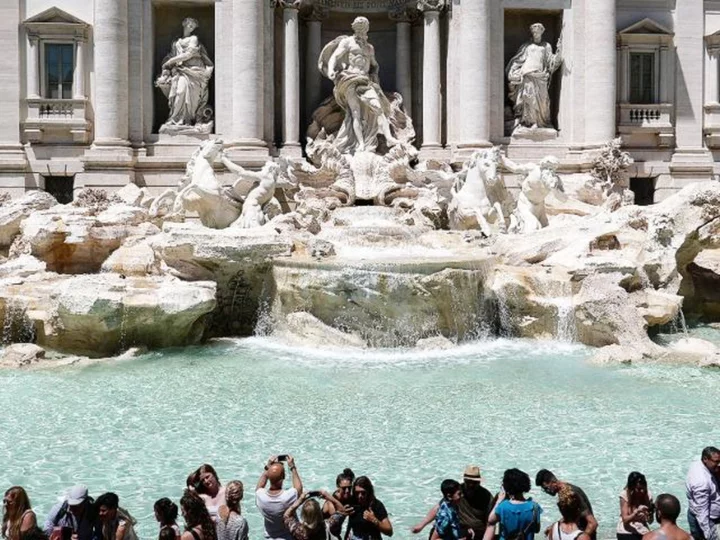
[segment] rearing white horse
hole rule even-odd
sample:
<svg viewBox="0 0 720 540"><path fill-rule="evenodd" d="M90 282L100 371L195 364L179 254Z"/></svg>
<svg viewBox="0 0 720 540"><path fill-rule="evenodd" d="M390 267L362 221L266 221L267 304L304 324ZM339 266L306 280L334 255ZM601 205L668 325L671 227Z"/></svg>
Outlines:
<svg viewBox="0 0 720 540"><path fill-rule="evenodd" d="M485 236L491 236L494 231L506 232L507 228L507 220L511 211L507 206L512 205L512 199L499 172L499 167L503 160L498 146L489 149L475 152L468 161L459 175L452 190L452 198L448 207L448 215L451 229L457 230L480 229Z"/></svg>

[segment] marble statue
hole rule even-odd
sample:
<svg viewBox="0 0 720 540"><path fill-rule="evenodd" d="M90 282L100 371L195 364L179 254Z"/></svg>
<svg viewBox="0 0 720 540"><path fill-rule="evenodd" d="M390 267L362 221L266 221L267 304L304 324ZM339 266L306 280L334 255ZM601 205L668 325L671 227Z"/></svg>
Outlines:
<svg viewBox="0 0 720 540"><path fill-rule="evenodd" d="M559 162L556 157L546 157L541 160L539 164L517 164L505 158L503 162L504 167L514 173L523 174L524 178L521 185L521 192L518 198L516 209L511 218L511 224L508 232L521 233L528 233L547 227L549 223L545 203L545 199L551 192L555 192L561 199L565 199L562 183L557 173Z"/></svg>
<svg viewBox="0 0 720 540"><path fill-rule="evenodd" d="M385 147L389 148L399 143L398 132L404 129L406 121L403 115L398 114L403 99L399 96L399 103L393 103L381 89L378 76L379 68L372 45L368 41L369 20L364 17L357 17L352 24L353 36L340 36L329 43L323 48L318 63L321 73L335 83L333 93L336 104L344 111L344 119L337 132L333 134L332 143L341 153L374 152L379 148L378 136L383 135Z"/></svg>
<svg viewBox="0 0 720 540"><path fill-rule="evenodd" d="M198 26L198 22L192 18L187 18L182 22L184 36L173 42L170 53L163 60L162 71L155 84L167 96L170 113L167 121L160 127L160 133L180 134L185 133L210 134L213 127L213 111L208 106L209 93L208 87L214 66L204 47L193 33Z"/></svg>
<svg viewBox="0 0 720 540"><path fill-rule="evenodd" d="M551 114L549 88L552 75L562 65L562 36L559 40L556 53L554 53L551 45L542 39L545 28L541 23L536 23L530 26L532 40L522 45L515 56L509 62L506 69L509 88L509 96L513 104L514 122L515 130L519 127L534 128L553 128Z"/></svg>
<svg viewBox="0 0 720 540"><path fill-rule="evenodd" d="M452 188L452 198L448 206L448 217L451 230L459 230L480 229L484 235L488 237L497 232L506 232L513 208L513 200L506 187L499 170L501 165L506 162L498 146L486 150L476 151L466 163Z"/></svg>
<svg viewBox="0 0 720 540"><path fill-rule="evenodd" d="M181 188L175 200L173 213L180 213L184 211L197 212L202 224L207 227L221 229L228 227L240 216L242 203L232 195L232 190L224 187L216 176L213 166L214 161L223 153L223 141L219 139L213 139L204 142L193 154L186 167L186 173L181 182Z"/></svg>
<svg viewBox="0 0 720 540"><path fill-rule="evenodd" d="M259 172L249 171L229 160L226 156L222 154L221 161L227 169L239 175L238 181L234 182L233 189L237 198L237 186L241 180L250 181L258 184L243 198L241 215L232 225L233 227L244 228L260 227L269 220L264 208L273 200L278 177L282 166L269 159Z"/></svg>

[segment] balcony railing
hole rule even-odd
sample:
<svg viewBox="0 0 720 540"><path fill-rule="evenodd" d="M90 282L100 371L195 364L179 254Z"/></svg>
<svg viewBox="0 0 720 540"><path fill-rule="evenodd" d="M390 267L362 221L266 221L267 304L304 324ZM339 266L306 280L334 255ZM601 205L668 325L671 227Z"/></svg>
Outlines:
<svg viewBox="0 0 720 540"><path fill-rule="evenodd" d="M675 130L673 116L674 105L665 103L661 104L636 104L620 103L618 107L618 130L622 137L626 146L635 147L661 147L665 148L674 146Z"/></svg>
<svg viewBox="0 0 720 540"><path fill-rule="evenodd" d="M638 126L642 127L646 126L651 127L658 126L672 127L672 120L671 115L673 108L673 104L620 104L620 125Z"/></svg>
<svg viewBox="0 0 720 540"><path fill-rule="evenodd" d="M88 140L90 129L90 124L86 117L86 99L63 99L27 98L27 116L23 128L26 140L33 143L50 142L84 143Z"/></svg>

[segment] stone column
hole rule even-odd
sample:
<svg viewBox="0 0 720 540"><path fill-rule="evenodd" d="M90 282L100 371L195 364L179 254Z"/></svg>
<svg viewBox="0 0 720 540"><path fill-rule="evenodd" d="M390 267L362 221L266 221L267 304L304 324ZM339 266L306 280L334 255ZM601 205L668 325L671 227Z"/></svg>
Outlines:
<svg viewBox="0 0 720 540"><path fill-rule="evenodd" d="M319 57L322 50L322 21L327 18L329 13L328 9L318 6L312 6L306 17L308 31L307 36L305 66L305 115L307 125L311 122L312 114L319 105L323 98L321 93L322 83L322 76L319 71L318 66Z"/></svg>
<svg viewBox="0 0 720 540"><path fill-rule="evenodd" d="M299 141L300 95L299 37L298 28L300 0L278 0L276 4L282 9L284 29L283 70L283 145L280 154L290 157L301 157L302 153Z"/></svg>
<svg viewBox="0 0 720 540"><path fill-rule="evenodd" d="M412 59L411 26L413 21L418 15L417 11L405 6L390 11L390 19L396 22L396 89L402 96L405 109L408 114L412 114L411 110L412 98L412 67L411 63Z"/></svg>
<svg viewBox="0 0 720 540"><path fill-rule="evenodd" d="M681 89L677 92L675 101L676 133L676 149L671 161L670 168L674 183L673 188L680 188L688 182L711 179L713 167L712 156L704 146L703 134L704 106L704 8L703 0L684 0L676 4L675 19L675 38L678 73L682 73Z"/></svg>
<svg viewBox="0 0 720 540"><path fill-rule="evenodd" d="M39 41L37 35L28 35L28 45L26 61L27 77L27 97L31 99L40 97L39 78L39 51L38 47Z"/></svg>
<svg viewBox="0 0 720 540"><path fill-rule="evenodd" d="M263 64L264 52L264 18L263 11L266 4L258 0L233 0L233 45L232 49L233 121L231 148L231 157L250 165L252 161L263 162L268 155L268 145L263 141L264 129L264 68Z"/></svg>
<svg viewBox="0 0 720 540"><path fill-rule="evenodd" d="M94 29L94 52L95 92L94 104L95 116L95 146L109 146L116 147L129 145L128 138L129 123L128 118L129 105L128 94L128 0L95 0L94 5L95 20Z"/></svg>
<svg viewBox="0 0 720 540"><path fill-rule="evenodd" d="M75 67L73 77L73 99L85 99L85 58L84 60L85 52L85 44L84 40L76 40L75 52L76 56L75 61Z"/></svg>
<svg viewBox="0 0 720 540"><path fill-rule="evenodd" d="M459 125L458 149L463 157L468 157L475 149L490 146L490 72L489 51L491 42L489 25L491 18L490 5L492 0L468 0L463 4L460 22L461 28L461 49L458 59L459 76L460 80L458 95L460 110L458 117Z"/></svg>
<svg viewBox="0 0 720 540"><path fill-rule="evenodd" d="M617 85L616 65L617 61L616 42L616 0L585 0L585 59L586 63L585 110L585 142L589 144L601 144L615 137L616 129L616 107Z"/></svg>
<svg viewBox="0 0 720 540"><path fill-rule="evenodd" d="M707 94L705 99L705 103L718 103L720 98L719 91L720 74L718 68L719 64L718 59L720 55L720 48L712 48L708 47L707 52L708 66L706 75L707 77Z"/></svg>
<svg viewBox="0 0 720 540"><path fill-rule="evenodd" d="M446 4L446 0L419 0L417 7L423 12L424 20L423 72L423 96L422 100L423 106L423 139L422 148L426 155L434 153L441 154L442 147L441 130L442 94L441 67L440 18L440 14Z"/></svg>
<svg viewBox="0 0 720 540"><path fill-rule="evenodd" d="M625 103L629 103L630 89L630 57L629 46L623 45L620 51L620 62L619 66L620 72L620 81L622 82L620 92L620 102Z"/></svg>
<svg viewBox="0 0 720 540"><path fill-rule="evenodd" d="M275 15L274 2L271 2L263 7L264 31L264 47L263 51L264 77L264 104L263 139L267 144L270 154L276 155L277 151L275 135Z"/></svg>
<svg viewBox="0 0 720 540"><path fill-rule="evenodd" d="M14 1L2 1L0 5L0 58L0 132L0 186L13 196L20 196L25 190L25 179L27 163L26 156L20 141L20 89L21 77L18 32L20 25L20 2Z"/></svg>

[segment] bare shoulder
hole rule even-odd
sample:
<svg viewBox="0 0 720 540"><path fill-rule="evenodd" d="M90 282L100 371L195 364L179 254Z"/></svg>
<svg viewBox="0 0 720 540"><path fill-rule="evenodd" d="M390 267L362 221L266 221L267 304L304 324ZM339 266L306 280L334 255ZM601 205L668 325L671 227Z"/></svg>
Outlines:
<svg viewBox="0 0 720 540"><path fill-rule="evenodd" d="M193 535L188 531L184 531L181 536L181 540L194 540L193 537Z"/></svg>

